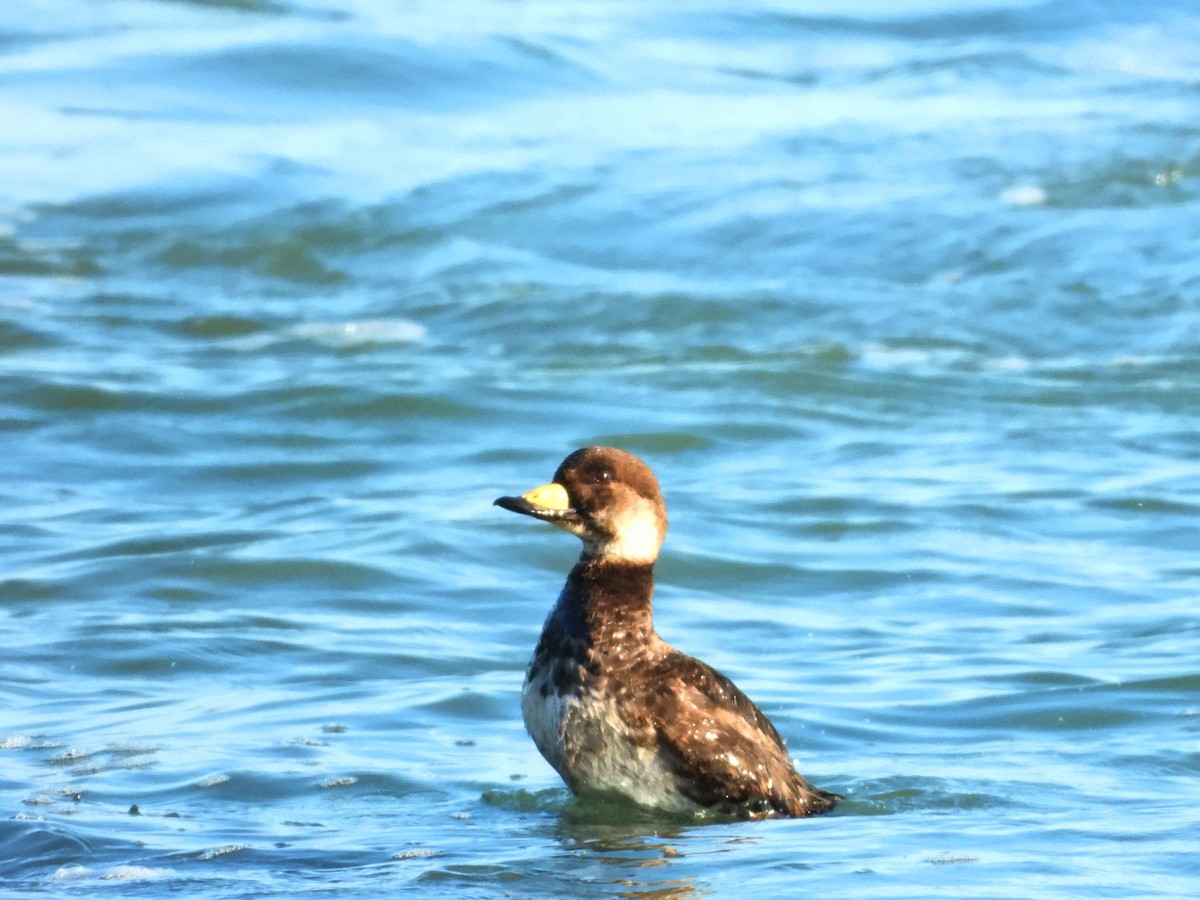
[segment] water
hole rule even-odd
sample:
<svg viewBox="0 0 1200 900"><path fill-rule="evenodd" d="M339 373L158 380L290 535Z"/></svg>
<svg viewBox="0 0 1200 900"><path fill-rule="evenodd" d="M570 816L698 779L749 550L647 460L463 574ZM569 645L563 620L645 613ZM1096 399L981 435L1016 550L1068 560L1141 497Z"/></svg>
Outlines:
<svg viewBox="0 0 1200 900"><path fill-rule="evenodd" d="M106 897L134 882L141 896L693 897L1188 896L1200 875L1200 617L1200 364L1200 17L1191 3L904 2L703 4L377 3L360 0L8 3L0 31L0 629L0 891ZM659 568L658 625L666 638L728 672L774 719L810 779L849 796L832 817L802 821L689 824L572 802L522 730L517 700L524 663L576 548L572 538L490 507L493 498L544 483L569 449L601 441L644 455L662 479L673 523Z"/></svg>

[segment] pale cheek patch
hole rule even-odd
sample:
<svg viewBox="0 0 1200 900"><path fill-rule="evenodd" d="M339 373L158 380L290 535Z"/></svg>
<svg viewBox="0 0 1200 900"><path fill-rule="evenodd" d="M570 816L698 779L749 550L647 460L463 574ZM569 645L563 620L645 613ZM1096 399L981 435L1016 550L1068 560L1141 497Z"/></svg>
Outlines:
<svg viewBox="0 0 1200 900"><path fill-rule="evenodd" d="M613 560L641 563L653 562L657 558L664 535L664 529L660 518L654 506L643 498L638 498L637 502L613 518L611 526L616 538L595 547L597 555Z"/></svg>

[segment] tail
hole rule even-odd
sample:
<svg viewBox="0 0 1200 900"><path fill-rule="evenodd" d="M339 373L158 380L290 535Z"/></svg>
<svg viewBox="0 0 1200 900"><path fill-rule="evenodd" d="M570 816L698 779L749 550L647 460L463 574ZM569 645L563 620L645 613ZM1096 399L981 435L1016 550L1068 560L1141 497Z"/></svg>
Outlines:
<svg viewBox="0 0 1200 900"><path fill-rule="evenodd" d="M789 807L786 811L791 817L803 817L823 814L832 810L840 800L844 799L843 795L822 789L816 787L801 776L797 776L796 789L790 799Z"/></svg>

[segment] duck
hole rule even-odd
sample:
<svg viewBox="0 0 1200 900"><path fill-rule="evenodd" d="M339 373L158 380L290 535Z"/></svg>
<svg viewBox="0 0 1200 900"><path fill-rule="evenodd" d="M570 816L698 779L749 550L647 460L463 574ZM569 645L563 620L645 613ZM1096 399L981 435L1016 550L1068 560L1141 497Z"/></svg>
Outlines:
<svg viewBox="0 0 1200 900"><path fill-rule="evenodd" d="M669 524L658 480L649 466L637 456L614 447L588 446L568 454L548 483L520 495L498 497L493 505L555 525L582 540L581 552L548 616L526 671L521 698L523 721L538 750L577 797L613 797L665 813L696 817L714 815L740 818L803 817L829 812L843 796L814 786L796 770L784 741L768 717L730 679L707 664L674 648L657 634L653 620L654 567Z"/></svg>

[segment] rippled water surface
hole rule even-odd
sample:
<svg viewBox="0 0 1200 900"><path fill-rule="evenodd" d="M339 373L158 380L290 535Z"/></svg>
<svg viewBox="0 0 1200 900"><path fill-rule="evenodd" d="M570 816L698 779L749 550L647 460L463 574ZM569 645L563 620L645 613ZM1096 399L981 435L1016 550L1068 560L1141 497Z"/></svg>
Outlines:
<svg viewBox="0 0 1200 900"><path fill-rule="evenodd" d="M367 0L16 0L0 23L0 573L0 892L108 896L135 881L139 896L722 897L1189 896L1200 878L1200 16L1192 3L914 1L823 3L378 3ZM685 823L572 801L523 732L518 695L526 657L577 547L571 537L492 508L491 499L546 482L563 454L584 443L613 443L646 457L662 480L673 523L658 570L657 618L663 636L728 673L772 716L807 776L848 796L831 817L800 821Z"/></svg>

